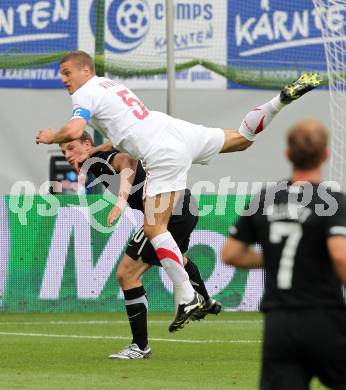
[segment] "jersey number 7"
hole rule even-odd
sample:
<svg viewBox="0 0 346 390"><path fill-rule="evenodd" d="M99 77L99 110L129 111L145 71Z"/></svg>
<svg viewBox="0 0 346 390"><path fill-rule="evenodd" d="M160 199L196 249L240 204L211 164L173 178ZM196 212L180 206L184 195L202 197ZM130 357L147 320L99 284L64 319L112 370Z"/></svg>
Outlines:
<svg viewBox="0 0 346 390"><path fill-rule="evenodd" d="M279 263L277 278L277 284L278 288L283 289L290 289L292 285L292 281L294 262L295 257L298 245L302 236L302 228L299 223L287 222L274 222L270 224L270 242L274 244L278 244L282 242L284 237L287 237L285 244L282 251L281 256Z"/></svg>
<svg viewBox="0 0 346 390"><path fill-rule="evenodd" d="M149 112L147 108L137 99L130 96L131 94L129 90L125 89L117 93L117 94L123 101L126 105L130 107L137 106L139 109L132 110L133 115L138 119L141 120L145 119L149 114Z"/></svg>

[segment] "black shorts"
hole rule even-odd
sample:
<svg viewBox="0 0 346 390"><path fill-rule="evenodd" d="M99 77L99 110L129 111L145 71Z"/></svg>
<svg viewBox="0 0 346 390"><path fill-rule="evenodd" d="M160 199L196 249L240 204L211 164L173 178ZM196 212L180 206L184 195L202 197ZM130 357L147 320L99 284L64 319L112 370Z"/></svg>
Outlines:
<svg viewBox="0 0 346 390"><path fill-rule="evenodd" d="M198 216L196 211L195 200L191 197L191 206L183 208L182 215L174 215L170 218L167 229L172 235L183 255L187 251L189 246L190 236L198 221ZM138 260L141 256L143 262L153 265L161 266L161 264L157 257L156 253L149 240L144 236L143 225L134 235L128 245L125 253L134 260Z"/></svg>
<svg viewBox="0 0 346 390"><path fill-rule="evenodd" d="M346 390L346 312L341 309L303 309L305 310L275 311L266 314L263 347L263 354L260 390L308 390L310 380L314 377L318 377L320 381L328 387L338 390Z"/></svg>

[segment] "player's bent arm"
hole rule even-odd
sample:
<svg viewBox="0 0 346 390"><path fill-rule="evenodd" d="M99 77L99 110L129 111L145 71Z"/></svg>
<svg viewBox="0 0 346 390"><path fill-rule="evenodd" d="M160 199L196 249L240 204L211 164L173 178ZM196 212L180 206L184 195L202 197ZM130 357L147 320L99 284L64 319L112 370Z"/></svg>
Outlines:
<svg viewBox="0 0 346 390"><path fill-rule="evenodd" d="M328 238L327 243L328 248L330 256L334 265L337 274L344 284L346 284L346 236L333 236Z"/></svg>
<svg viewBox="0 0 346 390"><path fill-rule="evenodd" d="M111 141L107 141L107 142L102 144L93 146L88 152L89 156L91 157L95 154L101 152L109 152L113 150L113 146Z"/></svg>
<svg viewBox="0 0 346 390"><path fill-rule="evenodd" d="M67 123L58 131L54 131L50 128L41 130L36 137L36 143L38 144L42 143L47 144L60 143L72 141L81 137L84 131L87 126L87 122L83 119L79 118L73 118Z"/></svg>
<svg viewBox="0 0 346 390"><path fill-rule="evenodd" d="M226 243L223 248L221 257L223 262L228 265L230 265L241 268L259 268L263 266L263 257L262 253L254 249L249 245L231 237L227 239Z"/></svg>
<svg viewBox="0 0 346 390"><path fill-rule="evenodd" d="M85 130L87 126L87 122L84 119L80 118L73 118L63 126L59 131L55 133L54 141L53 143L69 142L80 138Z"/></svg>
<svg viewBox="0 0 346 390"><path fill-rule="evenodd" d="M107 218L107 222L108 226L112 226L112 225L120 216L125 207L126 207L128 198L131 192L132 186L134 180L137 167L137 161L130 158L127 154L123 153L118 153L113 159L111 163L112 167L114 168L115 172L120 174L120 183L118 197L117 201L115 205L112 209Z"/></svg>
<svg viewBox="0 0 346 390"><path fill-rule="evenodd" d="M120 176L119 199L120 202L125 205L130 194L135 176L138 162L130 157L125 153L118 153L112 161L112 165L116 172L119 172Z"/></svg>

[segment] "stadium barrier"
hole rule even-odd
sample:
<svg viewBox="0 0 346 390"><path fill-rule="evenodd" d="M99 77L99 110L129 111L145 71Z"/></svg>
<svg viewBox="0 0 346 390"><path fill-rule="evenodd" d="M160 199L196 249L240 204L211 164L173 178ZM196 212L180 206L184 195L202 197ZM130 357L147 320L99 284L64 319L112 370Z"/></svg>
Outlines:
<svg viewBox="0 0 346 390"><path fill-rule="evenodd" d="M50 195L38 196L21 196L0 196L0 312L114 312L124 310L123 296L115 277L116 268L124 253L127 243L137 228L141 226L143 218L140 212L127 209L123 216L111 230L103 226L111 206L111 200L99 195L80 196L70 195L54 196ZM235 221L240 210L244 207L247 197L204 195L197 197L200 211L199 222L191 237L188 254L199 266L210 295L222 302L226 310L239 310L256 311L262 294L264 277L262 270L247 271L224 266L220 260L220 252L230 226ZM161 268L153 267L143 276L143 282L147 292L150 311L173 311L172 286Z"/></svg>

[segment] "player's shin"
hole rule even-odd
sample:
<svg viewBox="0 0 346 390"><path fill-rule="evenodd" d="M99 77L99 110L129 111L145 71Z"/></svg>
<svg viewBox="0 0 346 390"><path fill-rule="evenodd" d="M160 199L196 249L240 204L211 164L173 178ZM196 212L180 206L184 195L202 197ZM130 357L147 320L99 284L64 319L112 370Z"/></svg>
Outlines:
<svg viewBox="0 0 346 390"><path fill-rule="evenodd" d="M182 303L189 303L194 297L194 290L189 280L189 277L183 266L183 257L177 244L171 234L168 231L153 238L151 242L164 269L174 285L174 290L176 293L177 302Z"/></svg>
<svg viewBox="0 0 346 390"><path fill-rule="evenodd" d="M244 137L250 141L254 141L257 134L264 130L264 129L273 119L285 105L280 99L280 94L268 102L264 104L253 109L252 111L248 112L243 120L239 129L239 133Z"/></svg>
<svg viewBox="0 0 346 390"><path fill-rule="evenodd" d="M189 276L189 277L191 284L195 290L196 291L201 295L202 295L206 303L207 302L209 301L210 297L207 290L199 270L197 266L191 259L187 258L187 261L185 265L185 269Z"/></svg>
<svg viewBox="0 0 346 390"><path fill-rule="evenodd" d="M125 304L128 317L130 324L133 337L132 343L137 344L140 349L143 351L148 344L147 317L147 312L148 304L146 296L146 292L143 286L132 288L133 289L124 290Z"/></svg>
<svg viewBox="0 0 346 390"><path fill-rule="evenodd" d="M255 108L246 115L239 129L239 133L244 137L250 141L254 141L256 135L264 129L266 125L268 125L278 112L286 105L298 99L302 96L320 85L322 80L321 76L317 73L306 73L301 76L291 84L285 86L278 96L275 97L270 101L262 105Z"/></svg>

